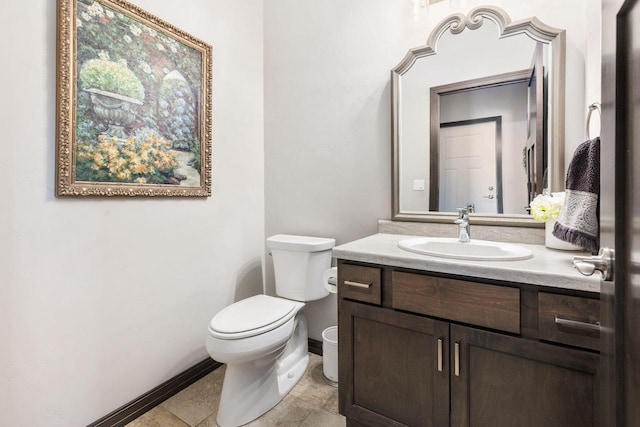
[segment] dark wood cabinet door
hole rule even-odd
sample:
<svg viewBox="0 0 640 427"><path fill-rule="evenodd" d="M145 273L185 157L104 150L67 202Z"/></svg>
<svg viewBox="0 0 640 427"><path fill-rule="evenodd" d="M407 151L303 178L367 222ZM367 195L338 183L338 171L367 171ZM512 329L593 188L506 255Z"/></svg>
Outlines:
<svg viewBox="0 0 640 427"><path fill-rule="evenodd" d="M452 357L451 380L451 427L588 427L597 425L597 374L599 355L595 353L502 335L451 324L450 337ZM459 364L456 371L455 350L458 346Z"/></svg>
<svg viewBox="0 0 640 427"><path fill-rule="evenodd" d="M339 307L339 362L340 410L342 414L368 427L383 426L441 427L449 425L448 346L448 323L369 305L340 300Z"/></svg>

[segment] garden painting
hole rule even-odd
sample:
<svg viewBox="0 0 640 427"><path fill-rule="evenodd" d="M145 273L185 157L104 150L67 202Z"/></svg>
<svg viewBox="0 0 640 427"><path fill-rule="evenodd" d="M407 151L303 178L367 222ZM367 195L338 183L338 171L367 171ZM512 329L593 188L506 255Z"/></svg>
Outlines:
<svg viewBox="0 0 640 427"><path fill-rule="evenodd" d="M58 195L136 195L159 196L210 196L210 85L211 47L153 16L122 0L59 0L59 24L66 14L71 20L71 25L59 29L58 92L72 99L58 99ZM70 129L63 129L67 122Z"/></svg>

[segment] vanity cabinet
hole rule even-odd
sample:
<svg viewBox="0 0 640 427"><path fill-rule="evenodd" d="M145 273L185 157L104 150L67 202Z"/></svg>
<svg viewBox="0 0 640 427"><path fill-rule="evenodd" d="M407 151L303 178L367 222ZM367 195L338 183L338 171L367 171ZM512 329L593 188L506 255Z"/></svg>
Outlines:
<svg viewBox="0 0 640 427"><path fill-rule="evenodd" d="M547 427L596 426L596 380L599 360L597 326L599 303L596 295L569 295L539 287L508 283L486 283L455 277L374 265L361 265L339 260L339 396L340 412L347 417L347 426L362 426Z"/></svg>

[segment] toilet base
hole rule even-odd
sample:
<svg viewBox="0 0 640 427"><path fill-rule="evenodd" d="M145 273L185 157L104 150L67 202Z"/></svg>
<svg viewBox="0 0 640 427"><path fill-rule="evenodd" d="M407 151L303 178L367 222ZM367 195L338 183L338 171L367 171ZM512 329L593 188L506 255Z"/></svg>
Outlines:
<svg viewBox="0 0 640 427"><path fill-rule="evenodd" d="M293 335L284 347L273 353L254 361L236 364L227 364L216 421L220 427L236 427L246 424L267 412L282 400L298 382L308 367L309 361L307 342L307 325L304 317L300 312Z"/></svg>

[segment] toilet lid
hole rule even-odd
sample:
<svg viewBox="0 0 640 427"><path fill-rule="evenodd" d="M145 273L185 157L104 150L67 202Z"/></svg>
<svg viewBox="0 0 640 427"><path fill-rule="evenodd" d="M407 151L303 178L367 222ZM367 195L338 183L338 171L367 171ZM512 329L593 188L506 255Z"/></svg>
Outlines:
<svg viewBox="0 0 640 427"><path fill-rule="evenodd" d="M265 329L266 326L274 324L274 328L283 323L294 314L294 310L301 305L300 303L280 298L277 298L265 295L257 295L234 303L220 311L211 321L210 326L211 330L223 334L238 334L242 333L243 336L248 336L247 332L261 329Z"/></svg>

